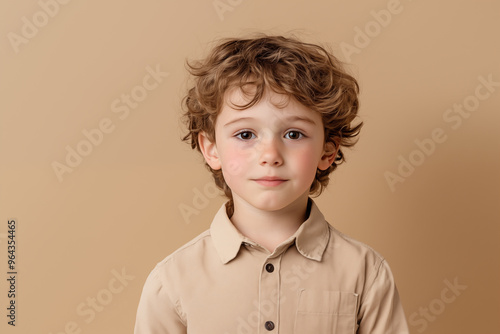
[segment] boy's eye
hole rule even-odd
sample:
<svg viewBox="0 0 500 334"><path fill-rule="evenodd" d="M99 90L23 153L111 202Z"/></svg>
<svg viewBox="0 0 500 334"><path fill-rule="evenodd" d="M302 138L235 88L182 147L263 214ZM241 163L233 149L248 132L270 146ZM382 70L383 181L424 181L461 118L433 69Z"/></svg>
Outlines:
<svg viewBox="0 0 500 334"><path fill-rule="evenodd" d="M303 137L303 135L302 133L298 131L292 131L294 130L287 132L285 135L286 138L293 139L298 139L302 137Z"/></svg>
<svg viewBox="0 0 500 334"><path fill-rule="evenodd" d="M254 138L255 136L252 132L248 131L244 131L237 134L236 137L241 139L244 140L248 140Z"/></svg>

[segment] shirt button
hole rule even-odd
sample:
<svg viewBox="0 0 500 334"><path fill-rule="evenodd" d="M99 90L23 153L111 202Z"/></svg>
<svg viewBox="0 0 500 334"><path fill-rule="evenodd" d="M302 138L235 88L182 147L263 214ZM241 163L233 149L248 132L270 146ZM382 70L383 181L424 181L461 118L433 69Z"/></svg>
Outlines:
<svg viewBox="0 0 500 334"><path fill-rule="evenodd" d="M274 271L274 267L273 264L269 263L265 266L267 272L272 273Z"/></svg>
<svg viewBox="0 0 500 334"><path fill-rule="evenodd" d="M268 331L272 331L275 327L274 323L272 321L268 321L265 323L265 327Z"/></svg>

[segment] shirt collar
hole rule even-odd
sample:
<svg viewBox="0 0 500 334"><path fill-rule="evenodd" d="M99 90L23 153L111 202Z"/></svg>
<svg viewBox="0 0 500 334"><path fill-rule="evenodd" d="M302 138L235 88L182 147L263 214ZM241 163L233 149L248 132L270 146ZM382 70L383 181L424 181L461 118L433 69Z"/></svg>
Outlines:
<svg viewBox="0 0 500 334"><path fill-rule="evenodd" d="M295 239L295 244L298 251L305 257L320 262L329 240L329 231L328 224L325 220L323 215L313 200L309 198L311 206L309 216L307 220L303 222L294 235L282 243L290 243L291 239ZM226 204L223 204L215 216L210 227L210 232L213 242L221 261L225 264L236 257L243 242L249 240L237 230L228 217L226 211Z"/></svg>

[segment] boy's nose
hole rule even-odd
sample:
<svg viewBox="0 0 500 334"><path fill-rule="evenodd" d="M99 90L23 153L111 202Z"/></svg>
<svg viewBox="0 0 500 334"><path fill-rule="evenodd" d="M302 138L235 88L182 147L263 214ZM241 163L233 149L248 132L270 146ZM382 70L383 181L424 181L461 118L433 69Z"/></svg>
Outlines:
<svg viewBox="0 0 500 334"><path fill-rule="evenodd" d="M276 139L272 138L268 138L268 140L261 142L257 148L260 152L259 160L260 165L279 166L283 164L283 158L281 154L279 144Z"/></svg>

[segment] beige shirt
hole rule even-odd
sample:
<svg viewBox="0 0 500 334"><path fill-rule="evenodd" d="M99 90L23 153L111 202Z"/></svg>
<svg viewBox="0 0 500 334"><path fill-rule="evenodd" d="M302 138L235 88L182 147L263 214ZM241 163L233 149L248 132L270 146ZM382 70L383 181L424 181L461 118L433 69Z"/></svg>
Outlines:
<svg viewBox="0 0 500 334"><path fill-rule="evenodd" d="M231 222L223 205L215 216L209 229L158 263L146 280L138 308L134 334L184 333L201 334L297 333L304 334L338 333L400 334L409 333L405 317L391 271L383 257L367 246L342 234L328 223L314 202L310 198L310 215L294 235L282 243L271 253L240 233Z"/></svg>

